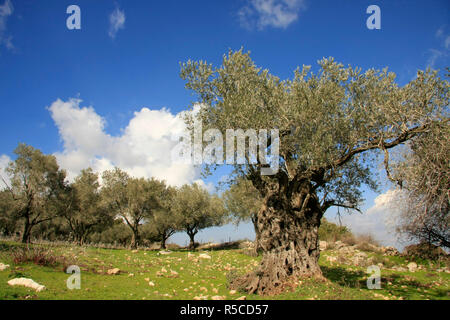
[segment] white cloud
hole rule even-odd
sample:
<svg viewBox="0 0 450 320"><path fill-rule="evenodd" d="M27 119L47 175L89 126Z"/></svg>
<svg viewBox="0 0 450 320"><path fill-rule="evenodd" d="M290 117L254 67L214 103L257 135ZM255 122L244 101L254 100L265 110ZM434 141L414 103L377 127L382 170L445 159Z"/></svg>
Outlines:
<svg viewBox="0 0 450 320"><path fill-rule="evenodd" d="M437 49L429 49L428 52L429 52L429 56L427 60L426 66L431 68L435 68L437 63L439 62L443 62L449 57L450 53L449 54L450 46L450 35L446 35L445 29L446 28L442 27L436 31L435 36L439 41L440 39L440 44L441 48Z"/></svg>
<svg viewBox="0 0 450 320"><path fill-rule="evenodd" d="M450 49L450 36L446 36L444 43L444 46L447 50Z"/></svg>
<svg viewBox="0 0 450 320"><path fill-rule="evenodd" d="M144 108L136 112L120 136L112 136L105 132L105 120L91 107L81 107L81 99L71 99L65 102L58 99L48 108L57 127L64 146L64 150L55 154L61 167L67 170L71 181L83 168L91 167L99 173L117 166L128 172L131 176L140 177L153 177L165 180L171 185L178 186L195 181L199 175L198 170L189 164L176 164L171 162L171 151L177 142L173 140L173 135L181 135L185 129L185 124L180 114L174 115L167 109L155 110Z"/></svg>
<svg viewBox="0 0 450 320"><path fill-rule="evenodd" d="M440 50L434 49L429 49L430 55L427 61L427 67L434 68L436 64L437 61L442 57L446 55L446 53Z"/></svg>
<svg viewBox="0 0 450 320"><path fill-rule="evenodd" d="M8 17L11 16L14 10L13 6L10 0L5 0L4 4L0 6L0 45L5 45L7 49L14 49L14 46L12 42L12 37L10 36L7 37L5 34L6 32L6 25Z"/></svg>
<svg viewBox="0 0 450 320"><path fill-rule="evenodd" d="M108 31L109 36L113 39L115 38L117 33L120 29L124 29L126 19L124 11L123 11L118 8L117 8L110 14L109 19L109 33Z"/></svg>
<svg viewBox="0 0 450 320"><path fill-rule="evenodd" d="M394 218L396 214L395 207L392 203L397 197L398 190L388 190L387 192L376 197L374 201L374 205L362 214L354 213L350 215L346 215L341 217L342 224L350 228L354 234L361 234L359 235L369 234L373 235L381 244L385 245L394 246L398 248L402 248L403 244L399 242L394 232Z"/></svg>
<svg viewBox="0 0 450 320"><path fill-rule="evenodd" d="M298 19L299 13L306 8L305 4L305 0L248 0L247 4L239 10L238 15L241 25L245 28L252 29L256 26L260 30L261 30L267 27L281 28L285 29L286 28Z"/></svg>
<svg viewBox="0 0 450 320"><path fill-rule="evenodd" d="M5 171L8 165L11 160L9 156L5 155L1 155L0 158L0 190L4 189L6 187L5 183L9 185L10 185L10 181L8 176Z"/></svg>

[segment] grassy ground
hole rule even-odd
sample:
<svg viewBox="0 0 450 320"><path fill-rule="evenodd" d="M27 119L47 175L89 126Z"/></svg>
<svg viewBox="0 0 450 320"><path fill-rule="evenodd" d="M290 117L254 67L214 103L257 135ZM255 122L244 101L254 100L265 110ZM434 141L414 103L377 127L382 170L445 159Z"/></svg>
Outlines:
<svg viewBox="0 0 450 320"><path fill-rule="evenodd" d="M381 268L382 290L369 290L366 285L367 277L366 268L328 262L326 258L333 251L323 251L320 262L324 276L328 279L325 283L309 280L301 280L298 287L292 292L287 292L278 296L264 297L242 293L231 294L227 286L227 277L233 274L242 274L253 270L260 259L243 254L241 250L230 250L208 251L212 259L208 260L197 258L201 252L195 252L190 258L187 251L177 251L167 255L159 255L157 251L138 251L103 249L68 246L51 247L52 255L64 257L68 263L78 265L81 269L81 290L69 290L65 284L70 275L65 273L63 263L50 267L44 267L29 263L21 264L13 264L12 253L20 244L9 242L0 242L0 263L9 264L10 268L0 272L0 299L41 299L76 300L80 299L161 300L173 299L188 300L202 296L210 300L212 296L222 296L228 299L235 299L245 295L247 300L268 299L293 300L312 299L343 299L348 300L357 299L445 299L449 301L450 277L448 273L438 272L429 267L429 261L422 261L425 269L413 273L395 271L385 268ZM38 294L34 290L22 287L12 287L7 284L9 280L18 277L30 278L47 288ZM407 261L400 257L384 257L375 253L368 254L380 260L384 259L386 265L392 264L406 266ZM107 269L118 268L122 271L119 275L107 275Z"/></svg>

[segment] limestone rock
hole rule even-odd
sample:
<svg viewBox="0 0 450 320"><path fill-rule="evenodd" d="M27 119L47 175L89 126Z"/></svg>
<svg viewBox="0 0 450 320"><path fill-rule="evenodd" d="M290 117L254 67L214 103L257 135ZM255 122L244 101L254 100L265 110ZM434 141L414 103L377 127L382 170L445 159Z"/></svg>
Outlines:
<svg viewBox="0 0 450 320"><path fill-rule="evenodd" d="M41 285L37 283L31 279L23 278L16 278L9 281L8 280L8 285L13 286L23 286L34 289L36 292L40 292L45 289L45 286Z"/></svg>
<svg viewBox="0 0 450 320"><path fill-rule="evenodd" d="M107 272L108 275L116 275L120 274L121 271L119 270L121 269L115 268L111 269L110 268Z"/></svg>

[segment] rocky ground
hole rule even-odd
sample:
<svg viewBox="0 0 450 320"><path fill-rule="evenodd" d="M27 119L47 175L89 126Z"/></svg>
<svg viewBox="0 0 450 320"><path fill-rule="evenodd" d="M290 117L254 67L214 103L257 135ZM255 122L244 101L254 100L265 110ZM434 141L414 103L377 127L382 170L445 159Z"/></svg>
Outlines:
<svg viewBox="0 0 450 320"><path fill-rule="evenodd" d="M242 242L219 244L208 244L200 246L196 252L190 252L184 249L159 251L145 250L106 249L61 245L42 248L51 263L46 265L38 261L17 261L15 254L21 244L0 242L0 299L103 299L164 300L168 299L195 300L253 300L257 299L304 300L339 299L352 300L392 300L449 299L450 281L448 256L442 256L435 260L406 256L392 248L379 247L372 244L364 243L351 245L338 241L336 242L321 242L321 257L319 262L326 281L299 279L293 285L291 290L276 296L263 297L230 290L226 284L233 277L255 270L261 258L254 255L253 244L249 242ZM81 273L80 289L71 290L66 286L70 275L66 273L68 265L78 265ZM368 281L372 275L373 265L379 268L380 289L371 290L368 286Z"/></svg>

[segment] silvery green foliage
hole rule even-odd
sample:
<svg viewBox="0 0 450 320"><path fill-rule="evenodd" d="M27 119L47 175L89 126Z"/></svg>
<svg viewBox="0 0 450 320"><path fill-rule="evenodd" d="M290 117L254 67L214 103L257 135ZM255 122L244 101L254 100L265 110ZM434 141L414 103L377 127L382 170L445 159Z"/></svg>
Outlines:
<svg viewBox="0 0 450 320"><path fill-rule="evenodd" d="M358 67L345 67L331 58L323 59L318 62L320 68L315 72L311 72L311 67L307 66L296 69L291 79L282 80L255 65L248 54L242 50L224 55L222 65L217 68L203 61L182 63L181 77L187 81L186 87L195 92L202 107L197 113L187 113L186 120L189 128L193 129L194 117L199 117L203 124L203 130L218 129L223 132L230 128L253 129L257 130L271 128L279 129L281 138L280 153L281 170L276 176L260 177L261 164L235 166L237 176L246 176L263 194L269 186L284 181L294 182L307 179L322 198L323 209L336 205L356 209L361 201L360 187L365 184L372 188L377 188L370 174L376 150L386 151L409 140L419 133L428 131L434 123L448 119L447 109L449 97L449 82L441 79L435 71L419 71L416 78L403 87L395 82L396 75L386 69L378 70L370 69L364 72ZM205 172L209 173L210 167L205 166Z"/></svg>

